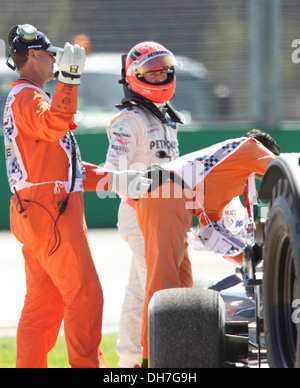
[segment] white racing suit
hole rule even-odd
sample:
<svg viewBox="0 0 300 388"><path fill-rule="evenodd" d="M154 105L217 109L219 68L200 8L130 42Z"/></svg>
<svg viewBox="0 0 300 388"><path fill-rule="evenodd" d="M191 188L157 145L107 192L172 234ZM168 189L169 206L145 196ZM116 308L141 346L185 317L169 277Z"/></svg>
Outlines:
<svg viewBox="0 0 300 388"><path fill-rule="evenodd" d="M148 168L153 164L159 164L173 160L178 157L177 124L171 121L167 115L168 123L164 124L151 113L137 106L122 109L110 122L107 129L110 142L106 160L106 167L122 170L133 169L142 171ZM133 367L139 364L139 359L142 355L140 342L141 336L141 320L144 301L144 296L146 280L146 273L144 239L138 224L135 210L128 203L127 199L122 199L119 209L118 220L118 226L121 236L128 244L132 252L132 259L128 283L126 287L124 300L120 319L119 338L117 345L117 352L120 357L119 366L124 368Z"/></svg>

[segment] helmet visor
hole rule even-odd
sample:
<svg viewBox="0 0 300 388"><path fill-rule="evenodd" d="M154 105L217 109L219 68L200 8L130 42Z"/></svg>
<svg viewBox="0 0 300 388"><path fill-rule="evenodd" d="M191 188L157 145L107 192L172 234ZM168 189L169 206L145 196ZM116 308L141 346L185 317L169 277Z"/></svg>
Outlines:
<svg viewBox="0 0 300 388"><path fill-rule="evenodd" d="M175 58L170 52L166 51L157 51L159 52L152 53L148 55L141 60L137 63L132 63L133 70L135 74L139 74L141 75L146 73L147 72L154 71L162 69L166 69L172 67L177 66L177 63Z"/></svg>

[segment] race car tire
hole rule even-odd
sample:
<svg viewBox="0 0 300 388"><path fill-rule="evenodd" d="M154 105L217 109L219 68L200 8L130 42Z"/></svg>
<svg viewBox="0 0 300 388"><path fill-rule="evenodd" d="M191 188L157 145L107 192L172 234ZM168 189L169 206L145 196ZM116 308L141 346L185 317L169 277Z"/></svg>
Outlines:
<svg viewBox="0 0 300 388"><path fill-rule="evenodd" d="M264 327L269 366L273 368L291 368L295 366L300 367L300 331L298 334L300 318L299 310L300 300L300 289L299 285L300 277L300 220L295 216L294 201L292 197L287 179L279 179L273 190L269 216L266 228L265 237L264 260L263 297L263 311Z"/></svg>
<svg viewBox="0 0 300 388"><path fill-rule="evenodd" d="M225 308L224 303L218 292L212 290L192 289L185 289L173 289L163 290L156 293L151 300L149 306L149 360L150 368L214 368L223 367L225 362Z"/></svg>

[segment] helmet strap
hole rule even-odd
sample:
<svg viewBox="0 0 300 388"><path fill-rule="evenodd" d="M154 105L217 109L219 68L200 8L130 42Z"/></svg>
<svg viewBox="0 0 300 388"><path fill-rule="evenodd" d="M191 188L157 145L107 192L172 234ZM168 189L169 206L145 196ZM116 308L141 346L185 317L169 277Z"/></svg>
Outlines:
<svg viewBox="0 0 300 388"><path fill-rule="evenodd" d="M16 66L15 68L14 64L11 63L12 59L11 55L9 54L6 61L6 65L11 69L14 71L16 70Z"/></svg>
<svg viewBox="0 0 300 388"><path fill-rule="evenodd" d="M168 123L168 119L166 117L161 111L154 103L143 98L143 97L136 94L136 96L127 97L123 99L121 105L114 105L120 110L130 107L138 106L147 111L156 117L161 123L166 124ZM178 123L183 124L182 120L178 112L168 103L166 103L166 112L170 117L172 121Z"/></svg>

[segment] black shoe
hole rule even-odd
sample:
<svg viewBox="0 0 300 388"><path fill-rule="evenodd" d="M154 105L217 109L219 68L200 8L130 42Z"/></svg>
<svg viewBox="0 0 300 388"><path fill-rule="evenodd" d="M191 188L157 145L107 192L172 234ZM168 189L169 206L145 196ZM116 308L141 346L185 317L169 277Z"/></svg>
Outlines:
<svg viewBox="0 0 300 388"><path fill-rule="evenodd" d="M143 359L141 366L141 368L148 368L148 359Z"/></svg>

